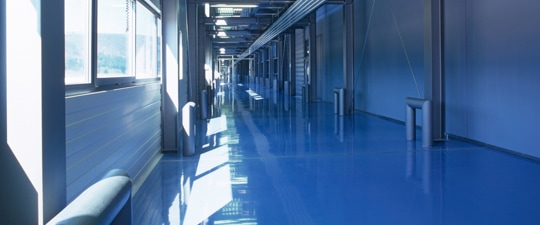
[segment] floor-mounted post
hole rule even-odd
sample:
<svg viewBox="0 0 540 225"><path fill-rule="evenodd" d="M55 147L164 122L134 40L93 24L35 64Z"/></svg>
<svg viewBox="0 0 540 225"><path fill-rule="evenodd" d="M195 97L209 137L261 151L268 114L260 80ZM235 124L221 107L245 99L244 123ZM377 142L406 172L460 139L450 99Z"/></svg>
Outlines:
<svg viewBox="0 0 540 225"><path fill-rule="evenodd" d="M422 147L428 147L433 144L432 125L432 102L431 100L412 98L406 98L406 134L407 140L416 140L416 134L415 130L416 126L416 109L420 109L423 111L422 116Z"/></svg>

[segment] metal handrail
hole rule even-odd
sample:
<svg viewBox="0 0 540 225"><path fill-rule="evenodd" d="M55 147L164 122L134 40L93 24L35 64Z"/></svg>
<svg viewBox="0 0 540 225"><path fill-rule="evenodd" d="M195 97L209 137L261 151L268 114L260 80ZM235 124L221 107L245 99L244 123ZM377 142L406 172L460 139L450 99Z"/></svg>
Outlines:
<svg viewBox="0 0 540 225"><path fill-rule="evenodd" d="M46 225L61 224L77 225L82 224L132 224L132 211L131 202L132 186L131 179L125 171L118 169L114 169L109 172L100 180L89 187L68 205L58 214L51 220Z"/></svg>

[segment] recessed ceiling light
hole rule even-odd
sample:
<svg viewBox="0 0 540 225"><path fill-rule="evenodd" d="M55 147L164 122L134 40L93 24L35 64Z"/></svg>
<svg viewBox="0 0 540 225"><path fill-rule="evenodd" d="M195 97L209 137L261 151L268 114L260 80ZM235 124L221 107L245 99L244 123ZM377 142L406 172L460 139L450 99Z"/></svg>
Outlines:
<svg viewBox="0 0 540 225"><path fill-rule="evenodd" d="M206 17L210 17L210 5L209 3L205 3L204 5L205 9L205 13Z"/></svg>
<svg viewBox="0 0 540 225"><path fill-rule="evenodd" d="M220 19L216 21L215 25L222 26L226 26L227 24L227 22L225 20L221 19Z"/></svg>
<svg viewBox="0 0 540 225"><path fill-rule="evenodd" d="M252 4L234 4L236 5L230 4L214 4L216 5L211 5L211 7L228 8L255 8L259 6Z"/></svg>

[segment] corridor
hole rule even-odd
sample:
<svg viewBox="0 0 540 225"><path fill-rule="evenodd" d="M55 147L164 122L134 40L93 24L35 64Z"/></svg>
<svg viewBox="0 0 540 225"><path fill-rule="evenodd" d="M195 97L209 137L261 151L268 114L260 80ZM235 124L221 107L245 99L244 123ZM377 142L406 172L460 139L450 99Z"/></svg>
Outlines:
<svg viewBox="0 0 540 225"><path fill-rule="evenodd" d="M332 104L327 102L303 103L301 98L284 96L264 87L252 85L222 85L211 111L212 118L198 123L197 153L192 157L166 153L133 198L133 216L135 224L252 224L285 225L319 224L323 225L342 224L536 224L540 219L540 180L536 179L540 173L540 162L496 150L452 139L429 148L423 148L420 139L415 142L406 142L404 125L359 112L343 117L334 114Z"/></svg>

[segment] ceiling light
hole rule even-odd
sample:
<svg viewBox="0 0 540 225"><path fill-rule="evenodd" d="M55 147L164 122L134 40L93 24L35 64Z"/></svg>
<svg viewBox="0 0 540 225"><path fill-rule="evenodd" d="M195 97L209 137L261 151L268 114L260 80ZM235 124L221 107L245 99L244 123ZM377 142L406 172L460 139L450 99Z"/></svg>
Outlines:
<svg viewBox="0 0 540 225"><path fill-rule="evenodd" d="M227 35L225 32L221 31L217 33L217 36L220 37L226 37Z"/></svg>
<svg viewBox="0 0 540 225"><path fill-rule="evenodd" d="M222 26L226 26L227 24L227 22L225 20L221 19L220 19L216 21L215 25Z"/></svg>
<svg viewBox="0 0 540 225"><path fill-rule="evenodd" d="M216 5L211 5L211 7L228 8L255 8L259 6L252 4L239 4L235 5L227 4L214 4Z"/></svg>
<svg viewBox="0 0 540 225"><path fill-rule="evenodd" d="M205 13L206 17L210 17L210 7L209 3L205 3L204 5L205 9Z"/></svg>
<svg viewBox="0 0 540 225"><path fill-rule="evenodd" d="M235 64L252 54L271 40L288 29L299 21L307 15L317 9L321 5L327 1L325 0L297 0L273 23L252 43L248 49L247 49L235 60Z"/></svg>

